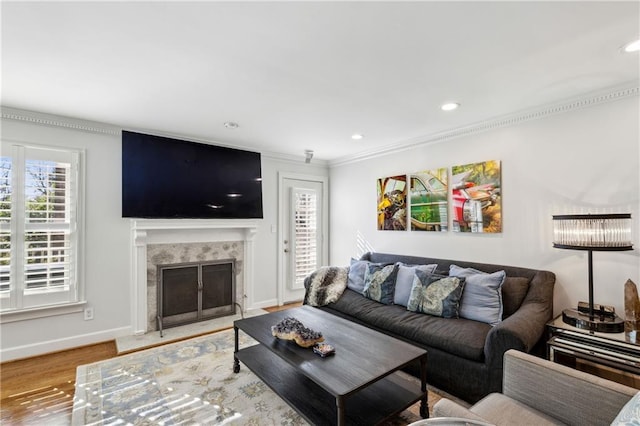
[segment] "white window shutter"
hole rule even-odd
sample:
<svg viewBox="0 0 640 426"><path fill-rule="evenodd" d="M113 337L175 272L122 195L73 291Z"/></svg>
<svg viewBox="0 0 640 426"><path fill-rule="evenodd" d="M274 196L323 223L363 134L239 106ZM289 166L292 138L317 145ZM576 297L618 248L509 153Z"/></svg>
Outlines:
<svg viewBox="0 0 640 426"><path fill-rule="evenodd" d="M77 230L79 183L80 151L13 145L11 157L3 157L0 172L0 302L3 311L11 311L78 302L77 268L78 234Z"/></svg>
<svg viewBox="0 0 640 426"><path fill-rule="evenodd" d="M318 205L317 194L315 190L294 188L292 193L293 197L295 217L294 224L294 253L295 255L294 288L299 289L304 288L304 279L312 272L318 268L318 231L317 233Z"/></svg>

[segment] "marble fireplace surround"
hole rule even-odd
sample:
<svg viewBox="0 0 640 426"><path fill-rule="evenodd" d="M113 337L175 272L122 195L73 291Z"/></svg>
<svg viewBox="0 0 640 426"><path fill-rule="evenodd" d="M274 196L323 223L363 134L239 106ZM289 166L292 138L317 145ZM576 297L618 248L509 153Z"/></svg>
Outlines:
<svg viewBox="0 0 640 426"><path fill-rule="evenodd" d="M132 269L132 324L134 334L143 334L158 329L155 318L157 311L156 297L157 281L157 264L163 264L224 259L236 259L236 301L246 310L251 299L251 291L253 280L253 241L257 228L256 222L237 220L198 220L176 219L174 220L131 220L131 236L133 256Z"/></svg>

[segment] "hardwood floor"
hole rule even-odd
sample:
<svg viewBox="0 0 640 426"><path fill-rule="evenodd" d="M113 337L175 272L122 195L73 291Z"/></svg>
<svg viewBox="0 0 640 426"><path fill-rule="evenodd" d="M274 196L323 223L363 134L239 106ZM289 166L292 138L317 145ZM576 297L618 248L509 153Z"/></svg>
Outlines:
<svg viewBox="0 0 640 426"><path fill-rule="evenodd" d="M2 363L0 367L1 386L0 393L0 423L4 425L62 425L70 423L73 400L76 371L77 366L111 358L117 355L115 341L111 341L102 343L30 358Z"/></svg>
<svg viewBox="0 0 640 426"><path fill-rule="evenodd" d="M75 386L76 370L77 366L100 361L118 356L115 340L25 359L0 363L0 425L43 425L50 426L70 424ZM300 302L286 305L264 309L270 312L282 310L301 305Z"/></svg>

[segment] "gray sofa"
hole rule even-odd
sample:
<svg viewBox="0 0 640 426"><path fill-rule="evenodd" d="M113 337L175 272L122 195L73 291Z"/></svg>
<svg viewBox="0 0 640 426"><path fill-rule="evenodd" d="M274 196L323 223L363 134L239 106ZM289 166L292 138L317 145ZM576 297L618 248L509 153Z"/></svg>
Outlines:
<svg viewBox="0 0 640 426"><path fill-rule="evenodd" d="M376 263L437 264L436 272L446 273L452 263L464 268L472 268L489 273L505 270L507 278L502 288L504 307L503 320L496 325L461 318L449 319L409 311L404 306L383 304L369 299L357 292L347 288L338 300L319 308L326 311L428 349L428 383L471 403L475 402L492 392L498 392L502 390L503 356L509 348L531 353L539 342L544 343L545 325L552 317L555 276L552 272L516 267L382 253L367 253L360 259ZM407 371L418 376L418 366L410 366Z"/></svg>
<svg viewBox="0 0 640 426"><path fill-rule="evenodd" d="M501 426L516 425L556 425L560 424L582 426L595 425L610 425L619 414L620 424L639 424L637 405L633 404L625 412L620 413L623 408L639 391L636 389L514 350L508 350L504 357L503 393L492 393L468 409L444 397L433 406L434 417L463 418Z"/></svg>

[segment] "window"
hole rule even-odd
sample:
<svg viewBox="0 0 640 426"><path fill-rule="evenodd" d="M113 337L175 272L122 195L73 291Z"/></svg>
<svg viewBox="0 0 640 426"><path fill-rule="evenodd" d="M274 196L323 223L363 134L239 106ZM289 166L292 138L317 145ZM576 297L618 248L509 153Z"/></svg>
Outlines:
<svg viewBox="0 0 640 426"><path fill-rule="evenodd" d="M311 273L318 268L318 247L317 216L317 194L314 190L293 188L295 220L294 229L295 276L294 288L304 288L304 279Z"/></svg>
<svg viewBox="0 0 640 426"><path fill-rule="evenodd" d="M80 241L79 176L81 152L77 151L14 145L0 157L0 301L2 313L72 303L80 301L79 280L79 263Z"/></svg>

